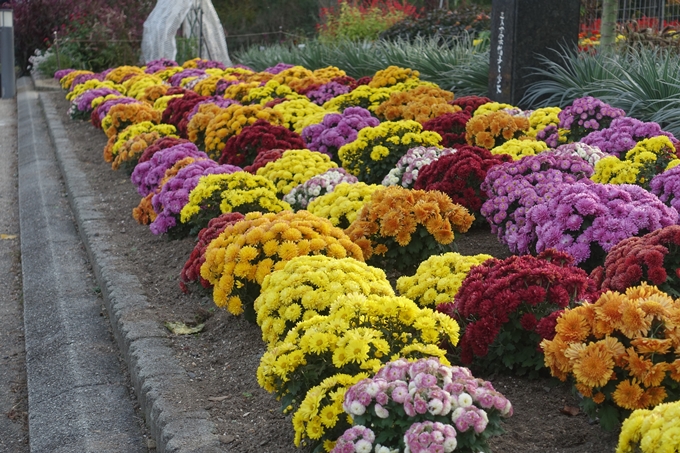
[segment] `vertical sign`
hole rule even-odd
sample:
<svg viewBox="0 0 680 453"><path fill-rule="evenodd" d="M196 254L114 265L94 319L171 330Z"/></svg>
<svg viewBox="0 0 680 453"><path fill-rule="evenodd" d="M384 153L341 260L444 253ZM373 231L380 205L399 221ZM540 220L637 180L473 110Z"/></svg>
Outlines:
<svg viewBox="0 0 680 453"><path fill-rule="evenodd" d="M498 102L509 103L512 95L511 76L513 68L513 57L512 53L514 37L515 14L515 0L494 0L491 13L491 38L490 61L489 88L489 97Z"/></svg>
<svg viewBox="0 0 680 453"><path fill-rule="evenodd" d="M13 15L13 10L9 9L0 9L0 80L1 96L3 99L14 98L16 93L15 80L15 66Z"/></svg>

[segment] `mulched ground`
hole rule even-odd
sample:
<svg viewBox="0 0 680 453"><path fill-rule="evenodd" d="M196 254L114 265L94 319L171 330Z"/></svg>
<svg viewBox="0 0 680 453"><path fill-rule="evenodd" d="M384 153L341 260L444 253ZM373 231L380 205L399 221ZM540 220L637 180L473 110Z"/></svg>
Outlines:
<svg viewBox="0 0 680 453"><path fill-rule="evenodd" d="M65 115L69 105L61 93L53 93L55 101L64 115L64 121L78 157L109 223L112 234L112 252L126 257L126 270L137 275L146 289L146 295L153 304L155 320L160 323L171 321L191 322L208 318L203 333L191 336L168 335L168 341L188 375L193 394L201 395L193 401L186 401L187 409L200 408L208 410L227 451L276 453L295 451L292 426L288 417L281 414L276 399L260 388L256 380L256 370L265 348L258 327L214 307L210 293L197 290L184 295L178 285L180 271L194 246L195 237L177 240L154 236L146 226L139 225L130 214L140 199L125 173L111 170L101 156L107 137L88 123L72 121ZM491 440L493 453L543 453L552 452L577 453L611 452L615 449L618 433L606 433L584 414L566 415L565 406L576 407L578 403L567 385L548 378L532 380L509 376L497 376L491 379L495 387L509 398L516 413L504 423L506 434ZM457 237L458 251L464 254L486 253L501 258L510 254L488 230L481 229Z"/></svg>

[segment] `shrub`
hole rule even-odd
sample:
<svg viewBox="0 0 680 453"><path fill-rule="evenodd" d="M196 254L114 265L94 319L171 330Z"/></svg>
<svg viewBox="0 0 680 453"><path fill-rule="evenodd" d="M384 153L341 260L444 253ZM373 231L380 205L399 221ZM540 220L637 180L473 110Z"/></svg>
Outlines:
<svg viewBox="0 0 680 453"><path fill-rule="evenodd" d="M407 18L395 24L380 34L380 38L393 41L404 40L413 42L418 38L438 38L443 45L452 39L470 36L475 37L484 32L488 32L490 28L490 9L486 6L482 6L475 4L460 4L453 10L437 9L429 12L421 17L413 17Z"/></svg>
<svg viewBox="0 0 680 453"><path fill-rule="evenodd" d="M318 29L319 40L330 42L344 40L376 40L379 34L409 16L415 14L416 9L407 3L390 0L373 0L368 2L352 3L340 0L335 8L321 8L321 25Z"/></svg>

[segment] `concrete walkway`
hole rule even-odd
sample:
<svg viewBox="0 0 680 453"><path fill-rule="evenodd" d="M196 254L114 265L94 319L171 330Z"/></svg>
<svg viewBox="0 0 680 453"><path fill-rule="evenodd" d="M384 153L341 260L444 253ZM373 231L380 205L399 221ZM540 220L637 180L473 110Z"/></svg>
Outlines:
<svg viewBox="0 0 680 453"><path fill-rule="evenodd" d="M28 390L30 452L142 452L147 450L121 368L116 345L109 332L108 318L102 316L103 302L95 290L97 286L75 225L39 101L39 95L33 88L29 78L18 81L17 107L20 226L23 284L24 320Z"/></svg>

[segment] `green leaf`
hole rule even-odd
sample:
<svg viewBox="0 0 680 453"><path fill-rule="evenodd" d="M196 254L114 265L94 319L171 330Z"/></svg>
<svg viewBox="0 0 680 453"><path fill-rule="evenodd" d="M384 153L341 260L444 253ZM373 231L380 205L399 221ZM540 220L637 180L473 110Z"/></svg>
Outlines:
<svg viewBox="0 0 680 453"><path fill-rule="evenodd" d="M620 414L618 409L611 405L604 405L598 410L600 424L604 430L608 431L612 431L618 427L620 420Z"/></svg>

